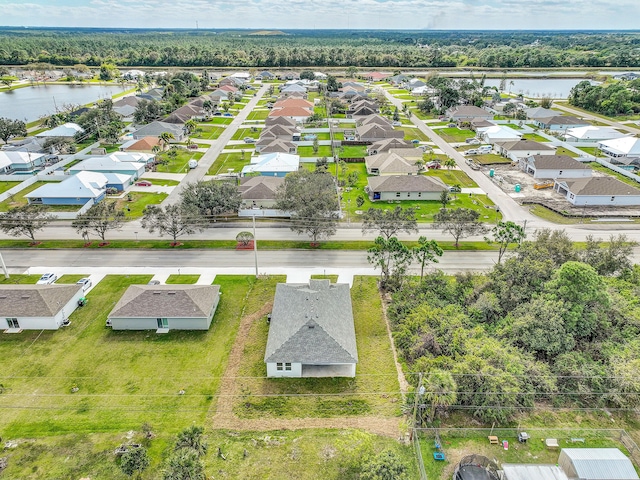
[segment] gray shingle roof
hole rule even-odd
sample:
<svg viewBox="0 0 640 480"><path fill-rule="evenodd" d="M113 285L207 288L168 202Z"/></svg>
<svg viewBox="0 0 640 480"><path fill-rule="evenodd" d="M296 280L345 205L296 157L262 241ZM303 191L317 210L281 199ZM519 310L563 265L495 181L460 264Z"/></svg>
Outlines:
<svg viewBox="0 0 640 480"><path fill-rule="evenodd" d="M78 292L82 287L74 284L66 285L59 285L0 285L0 316L5 317L50 317L56 315Z"/></svg>
<svg viewBox="0 0 640 480"><path fill-rule="evenodd" d="M586 480L630 480L639 478L630 460L617 448L566 448L561 451L559 460L559 464L567 473L569 477L573 477L571 470L574 470L577 477Z"/></svg>
<svg viewBox="0 0 640 480"><path fill-rule="evenodd" d="M408 160L397 154L392 152L384 152L376 155L366 157L365 162L368 169L377 168L379 172L383 175L388 172L391 173L397 173L416 174L419 170L415 160Z"/></svg>
<svg viewBox="0 0 640 480"><path fill-rule="evenodd" d="M513 140L515 141L501 142L496 142L496 144L500 146L507 151L518 151L531 150L529 151L556 150L553 146L529 140Z"/></svg>
<svg viewBox="0 0 640 480"><path fill-rule="evenodd" d="M357 363L357 352L354 323L349 288L349 284L331 284L329 280L310 280L309 284L277 284L265 355L265 363L287 362L317 365L336 363Z"/></svg>
<svg viewBox="0 0 640 480"><path fill-rule="evenodd" d="M243 199L248 200L259 200L276 199L276 189L285 182L283 177L263 176L258 176L256 177L245 177L241 179L241 184L238 188L241 193Z"/></svg>
<svg viewBox="0 0 640 480"><path fill-rule="evenodd" d="M369 177L368 180L369 187L372 191L379 192L441 192L447 189L446 185L437 177L429 177L422 175L399 175L397 176L391 176Z"/></svg>
<svg viewBox="0 0 640 480"><path fill-rule="evenodd" d="M548 169L579 170L592 169L586 164L566 155L535 155L530 157L529 158L536 169Z"/></svg>
<svg viewBox="0 0 640 480"><path fill-rule="evenodd" d="M367 149L371 150L375 150L380 153L388 151L393 148L413 148L413 146L410 142L403 139L395 138L391 138L389 139L385 139L374 143Z"/></svg>
<svg viewBox="0 0 640 480"><path fill-rule="evenodd" d="M564 183L572 194L576 195L611 196L640 196L640 190L621 181L612 177L588 177L590 178L568 179L558 183Z"/></svg>
<svg viewBox="0 0 640 480"><path fill-rule="evenodd" d="M208 318L212 310L217 306L220 286L215 285L132 285L126 291L109 315L109 318Z"/></svg>
<svg viewBox="0 0 640 480"><path fill-rule="evenodd" d="M589 123L583 120L578 119L577 117L569 116L555 115L555 116L543 118L539 118L537 121L543 124L548 125L589 125Z"/></svg>
<svg viewBox="0 0 640 480"><path fill-rule="evenodd" d="M182 136L184 132L182 126L180 125L156 121L151 123L140 128L134 132L134 136L138 137L151 136L158 136L164 132L168 132L173 134L177 136Z"/></svg>

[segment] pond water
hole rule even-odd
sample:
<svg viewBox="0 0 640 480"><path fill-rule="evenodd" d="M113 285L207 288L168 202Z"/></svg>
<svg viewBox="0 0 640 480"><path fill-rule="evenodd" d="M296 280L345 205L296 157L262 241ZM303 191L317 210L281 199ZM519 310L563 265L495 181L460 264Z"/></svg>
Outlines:
<svg viewBox="0 0 640 480"><path fill-rule="evenodd" d="M66 105L82 105L106 98L110 98L115 94L122 92L123 88L119 86L89 85L38 85L40 86L26 87L0 93L0 117L23 120L27 122L35 121L43 116L50 115L56 112L56 108L60 109Z"/></svg>
<svg viewBox="0 0 640 480"><path fill-rule="evenodd" d="M546 96L558 99L564 99L568 97L570 92L573 87L585 79L561 79L557 78L553 79L519 79L514 78L506 80L506 91L516 94L522 94L526 97L534 98L538 98ZM486 79L485 86L494 86L499 87L500 83L500 79ZM592 82L594 85L598 82Z"/></svg>

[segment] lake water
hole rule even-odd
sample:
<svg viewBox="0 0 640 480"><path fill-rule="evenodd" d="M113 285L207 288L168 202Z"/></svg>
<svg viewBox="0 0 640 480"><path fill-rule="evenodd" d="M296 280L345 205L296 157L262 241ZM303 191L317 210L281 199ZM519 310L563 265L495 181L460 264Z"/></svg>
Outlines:
<svg viewBox="0 0 640 480"><path fill-rule="evenodd" d="M110 98L114 95L124 90L119 86L85 85L39 85L39 86L20 88L5 92L0 92L0 117L23 120L27 122L34 121L44 116L50 115L56 112L56 105L59 110L66 105L82 105L106 98Z"/></svg>

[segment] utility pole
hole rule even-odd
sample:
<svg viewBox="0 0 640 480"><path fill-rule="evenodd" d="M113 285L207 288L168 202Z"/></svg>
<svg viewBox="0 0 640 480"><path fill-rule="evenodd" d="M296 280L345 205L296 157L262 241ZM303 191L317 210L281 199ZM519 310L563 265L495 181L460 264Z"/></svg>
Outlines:
<svg viewBox="0 0 640 480"><path fill-rule="evenodd" d="M256 230L255 217L255 213L252 218L253 220L253 243L254 251L255 269L255 273L256 279L257 279L259 275L258 270L258 264L257 245Z"/></svg>
<svg viewBox="0 0 640 480"><path fill-rule="evenodd" d="M1 252L0 254L0 260L5 279L9 279L9 274L7 269L3 258Z"/></svg>

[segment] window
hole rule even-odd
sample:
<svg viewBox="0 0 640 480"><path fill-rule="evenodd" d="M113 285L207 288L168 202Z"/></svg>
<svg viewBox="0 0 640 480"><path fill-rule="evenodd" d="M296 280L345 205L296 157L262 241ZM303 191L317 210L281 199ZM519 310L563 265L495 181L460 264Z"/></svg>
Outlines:
<svg viewBox="0 0 640 480"><path fill-rule="evenodd" d="M420 198L422 193L423 192L418 192L418 198Z"/></svg>
<svg viewBox="0 0 640 480"><path fill-rule="evenodd" d="M278 362L276 365L277 372L278 371L282 371L283 369L283 363Z"/></svg>
<svg viewBox="0 0 640 480"><path fill-rule="evenodd" d="M615 199L615 198L613 195L611 198L611 201L614 201Z"/></svg>
<svg viewBox="0 0 640 480"><path fill-rule="evenodd" d="M8 327L11 328L16 329L20 328L19 323L17 318L6 318L6 319L8 323Z"/></svg>
<svg viewBox="0 0 640 480"><path fill-rule="evenodd" d="M285 363L285 371L291 371L292 368L291 363Z"/></svg>
<svg viewBox="0 0 640 480"><path fill-rule="evenodd" d="M396 196L398 199L401 195L401 193L400 192L396 192Z"/></svg>
<svg viewBox="0 0 640 480"><path fill-rule="evenodd" d="M411 195L411 193L409 192L407 192L407 197L410 197Z"/></svg>

